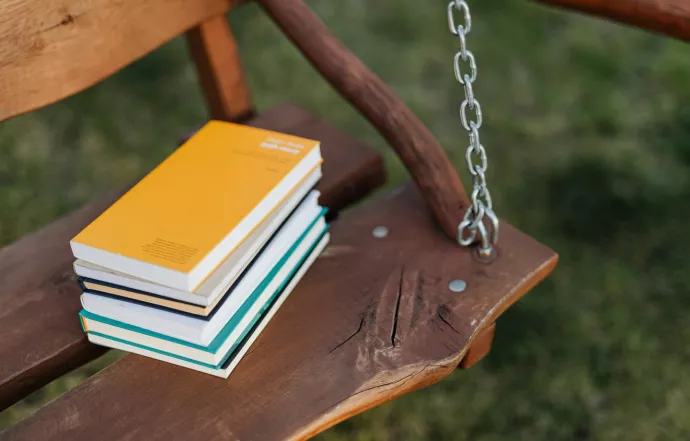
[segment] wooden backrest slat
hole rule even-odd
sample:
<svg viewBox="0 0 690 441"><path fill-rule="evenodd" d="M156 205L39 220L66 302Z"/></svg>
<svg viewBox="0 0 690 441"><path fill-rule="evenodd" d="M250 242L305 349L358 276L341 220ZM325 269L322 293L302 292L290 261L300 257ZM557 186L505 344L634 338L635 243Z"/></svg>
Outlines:
<svg viewBox="0 0 690 441"><path fill-rule="evenodd" d="M210 18L228 12L233 0L61 0L5 0L0 2L0 121L44 106L76 93L100 81L194 26Z"/></svg>

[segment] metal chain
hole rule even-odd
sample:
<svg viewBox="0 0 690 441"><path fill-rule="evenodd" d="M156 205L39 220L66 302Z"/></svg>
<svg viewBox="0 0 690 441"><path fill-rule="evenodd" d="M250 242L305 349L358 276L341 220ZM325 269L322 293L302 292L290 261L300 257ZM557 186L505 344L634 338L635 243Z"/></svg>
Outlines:
<svg viewBox="0 0 690 441"><path fill-rule="evenodd" d="M471 194L471 204L458 228L458 243L463 246L470 246L479 240L479 252L482 257L490 257L493 252L493 247L498 240L499 226L498 219L494 211L491 196L486 184L486 174L488 163L486 151L480 141L479 131L483 122L483 116L479 102L474 96L473 85L477 78L477 65L473 53L467 49L466 36L470 33L472 25L469 4L464 0L451 0L447 8L448 25L451 33L459 39L461 49L454 55L454 70L457 81L464 86L465 98L460 107L460 117L463 128L468 132L470 144L466 151L465 156L467 167L473 179L473 190ZM463 22L456 24L456 13L462 14ZM485 220L490 224L491 232L487 231ZM469 73L463 73L463 65L465 70L469 69ZM469 110L473 115L468 115Z"/></svg>

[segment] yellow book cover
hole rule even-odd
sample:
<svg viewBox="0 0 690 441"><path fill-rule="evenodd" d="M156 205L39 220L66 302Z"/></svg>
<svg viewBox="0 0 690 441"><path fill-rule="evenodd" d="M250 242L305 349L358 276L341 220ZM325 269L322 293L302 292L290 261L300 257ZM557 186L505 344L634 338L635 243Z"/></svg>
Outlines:
<svg viewBox="0 0 690 441"><path fill-rule="evenodd" d="M70 243L75 257L137 277L180 289L192 291L312 172L319 166L322 161L318 142L284 134L226 122L211 121L76 236Z"/></svg>

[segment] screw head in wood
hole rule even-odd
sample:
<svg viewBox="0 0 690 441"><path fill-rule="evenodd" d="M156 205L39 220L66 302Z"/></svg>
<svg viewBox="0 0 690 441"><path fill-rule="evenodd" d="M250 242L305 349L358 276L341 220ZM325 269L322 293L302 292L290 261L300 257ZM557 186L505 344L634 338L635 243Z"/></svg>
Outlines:
<svg viewBox="0 0 690 441"><path fill-rule="evenodd" d="M449 283L449 287L450 291L455 292L457 293L462 292L467 288L467 284L464 280L458 279L454 280L453 280Z"/></svg>
<svg viewBox="0 0 690 441"><path fill-rule="evenodd" d="M372 235L376 238L382 239L383 238L387 237L387 236L389 232L388 228L384 226L376 226L372 231Z"/></svg>

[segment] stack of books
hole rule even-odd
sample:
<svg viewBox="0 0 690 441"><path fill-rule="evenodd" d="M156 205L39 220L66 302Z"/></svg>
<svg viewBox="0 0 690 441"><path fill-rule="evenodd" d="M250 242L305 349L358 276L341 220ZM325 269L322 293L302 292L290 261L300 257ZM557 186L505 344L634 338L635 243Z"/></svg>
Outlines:
<svg viewBox="0 0 690 441"><path fill-rule="evenodd" d="M75 237L70 243L75 259L74 268L83 289L81 319L83 329L92 343L139 354L225 378L228 376L328 242L329 238L324 209L318 205L319 194L314 188L321 175L322 160L318 142L250 127L212 120Z"/></svg>

